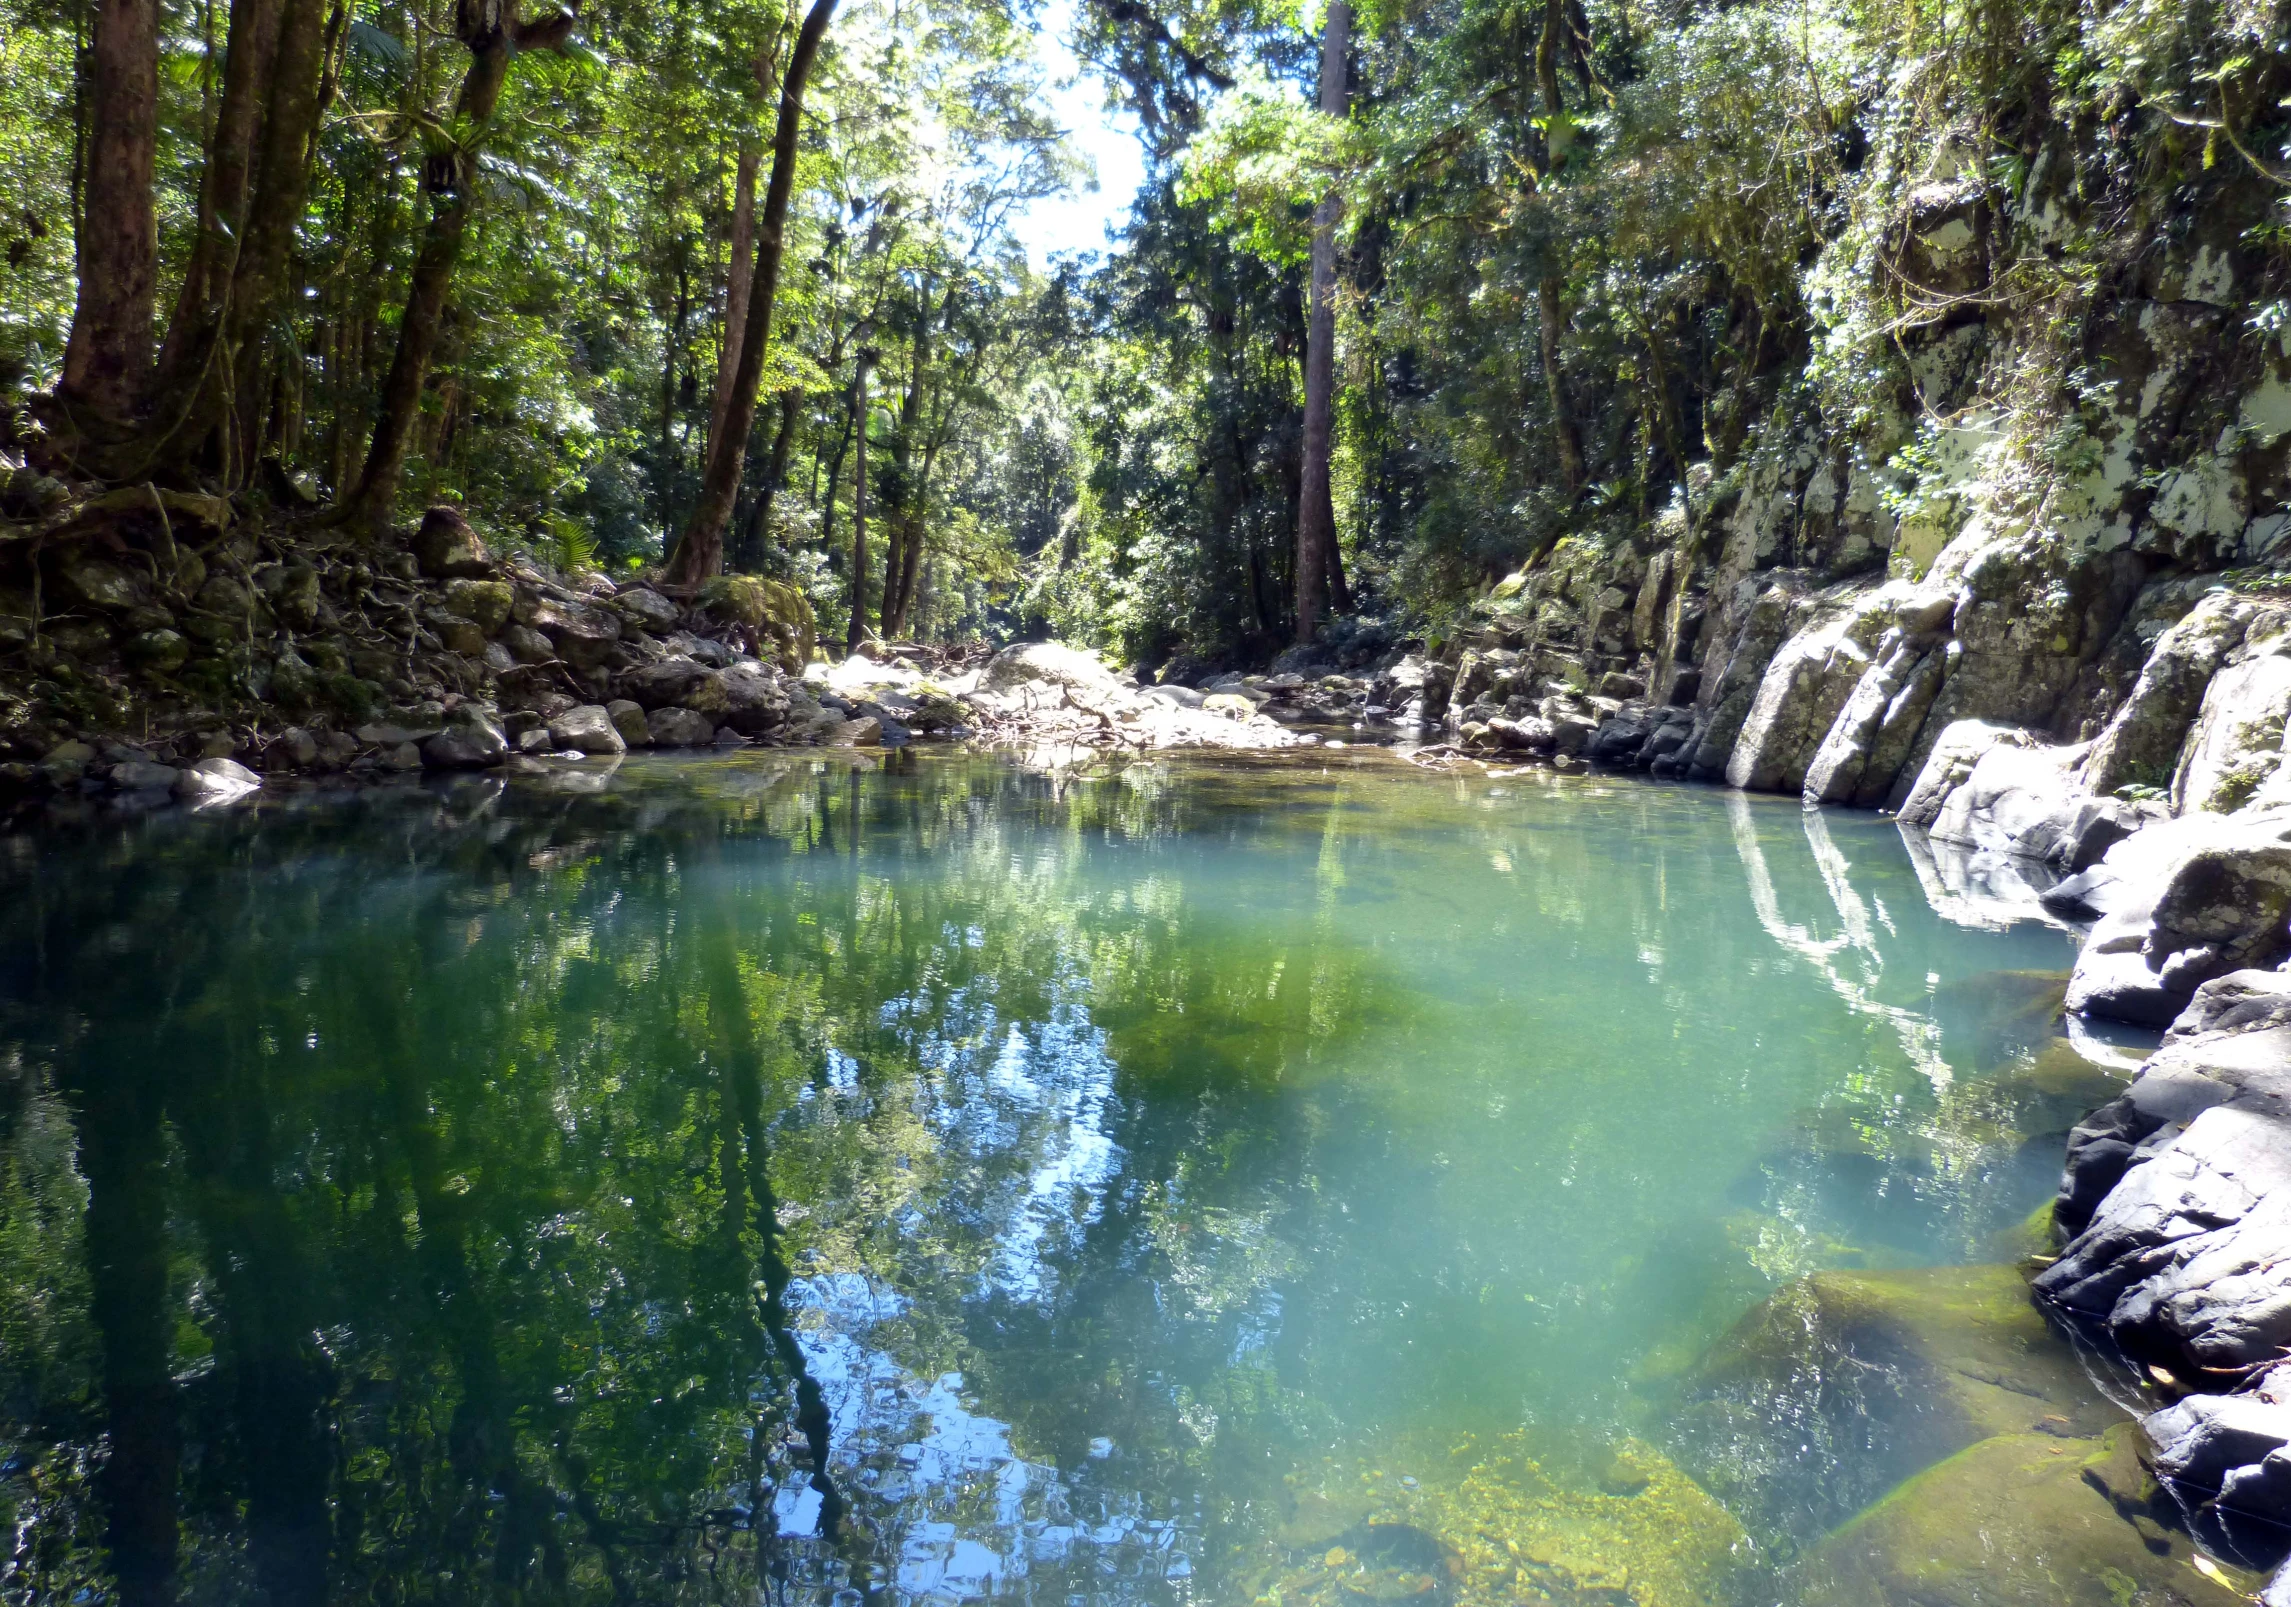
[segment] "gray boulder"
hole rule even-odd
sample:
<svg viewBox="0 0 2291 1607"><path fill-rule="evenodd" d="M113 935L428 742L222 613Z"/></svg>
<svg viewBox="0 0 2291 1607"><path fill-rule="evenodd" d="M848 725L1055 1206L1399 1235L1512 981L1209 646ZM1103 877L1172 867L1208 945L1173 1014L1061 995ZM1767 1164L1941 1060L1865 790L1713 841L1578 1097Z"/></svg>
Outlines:
<svg viewBox="0 0 2291 1607"><path fill-rule="evenodd" d="M423 759L427 768L454 770L489 768L503 764L510 752L508 738L488 711L477 705L466 704L455 710L453 719L446 728L420 745Z"/></svg>
<svg viewBox="0 0 2291 1607"><path fill-rule="evenodd" d="M412 550L422 573L432 578L475 578L490 574L494 565L483 543L457 508L440 504L426 511L413 539Z"/></svg>
<svg viewBox="0 0 2291 1607"><path fill-rule="evenodd" d="M2157 638L2130 693L2094 743L2083 768L2088 786L2104 797L2129 784L2162 785L2175 772L2183 745L2201 708L2207 688L2229 652L2240 645L2257 608L2250 600L2223 589L2204 598L2195 609Z"/></svg>
<svg viewBox="0 0 2291 1607"><path fill-rule="evenodd" d="M505 648L517 663L530 665L549 662L557 657L556 649L550 638L526 625L512 622L503 628L497 645Z"/></svg>
<svg viewBox="0 0 2291 1607"><path fill-rule="evenodd" d="M176 796L195 802L221 802L242 796L259 788L261 779L250 770L227 757L202 759L183 770L174 784Z"/></svg>
<svg viewBox="0 0 2291 1607"><path fill-rule="evenodd" d="M2055 1217L2068 1240L2060 1257L2032 1282L2038 1298L2072 1319L2103 1326L2117 1345L2182 1383L2206 1387L2145 1419L2158 1475L2172 1487L2205 1539L2261 1565L2274 1562L2291 1524L2291 1292L2291 974L2246 970L2205 983L2127 1092L2088 1118L2074 1132Z"/></svg>
<svg viewBox="0 0 2291 1607"><path fill-rule="evenodd" d="M709 667L689 657L675 656L633 668L616 677L614 688L620 697L649 710L685 704L687 698L711 673Z"/></svg>
<svg viewBox="0 0 2291 1607"><path fill-rule="evenodd" d="M2281 1525L2291 1516L2291 1407L2254 1394L2194 1395L2143 1418L2142 1427L2154 1449L2153 1465L2158 1478L2181 1500L2198 1535L2232 1557L2248 1562L2272 1563L2283 1556L2288 1538Z"/></svg>
<svg viewBox="0 0 2291 1607"><path fill-rule="evenodd" d="M1875 805L1886 797L1941 683L1946 654L1925 637L1909 635L1896 628L1881 643L1877 659L1861 676L1807 767L1802 793L1806 802Z"/></svg>
<svg viewBox="0 0 2291 1607"><path fill-rule="evenodd" d="M1087 693L1110 695L1120 688L1115 675L1093 654L1058 643L1019 643L998 652L985 667L980 684L987 689L999 691L1032 682L1048 683Z"/></svg>
<svg viewBox="0 0 2291 1607"><path fill-rule="evenodd" d="M638 587L623 591L613 598L611 606L631 622L657 634L674 629L682 617L682 610L670 599L648 588Z"/></svg>
<svg viewBox="0 0 2291 1607"><path fill-rule="evenodd" d="M2284 773L2284 741L2287 718L2291 718L2291 621L2275 617L2253 621L2245 641L2211 679L2173 780L2172 801L2176 812L2204 810L2231 813L2252 805L2291 804L2291 777Z"/></svg>
<svg viewBox="0 0 2291 1607"><path fill-rule="evenodd" d="M643 747L651 745L651 738L645 712L641 705L629 699L616 699L604 705L605 710L627 747Z"/></svg>
<svg viewBox="0 0 2291 1607"><path fill-rule="evenodd" d="M580 671L601 667L623 633L618 618L608 610L575 600L536 597L527 602L521 595L517 621L547 638L560 658Z"/></svg>
<svg viewBox="0 0 2291 1607"><path fill-rule="evenodd" d="M1969 719L1952 722L1941 732L1899 808L1898 817L1904 824L1931 828L1954 793L1967 782L1983 757L1999 746L2029 747L2035 739L2019 727Z"/></svg>
<svg viewBox="0 0 2291 1607"><path fill-rule="evenodd" d="M574 750L589 754L618 754L625 751L627 744L608 711L600 705L581 705L565 712L549 723L547 731L549 741L557 750Z"/></svg>
<svg viewBox="0 0 2291 1607"><path fill-rule="evenodd" d="M724 706L719 712L726 726L747 737L761 737L787 724L791 702L785 682L776 672L753 660L740 661L714 674L714 684L723 694Z"/></svg>
<svg viewBox="0 0 2291 1607"><path fill-rule="evenodd" d="M1901 601L1900 588L1890 587L1871 593L1841 587L1822 594L1811 621L1784 642L1765 669L1725 767L1728 784L1745 790L1801 792L1820 749L1871 663L1874 645L1881 639Z"/></svg>
<svg viewBox="0 0 2291 1607"><path fill-rule="evenodd" d="M715 738L716 722L706 714L690 708L674 706L653 710L647 720L650 743L656 747L700 747L710 745Z"/></svg>
<svg viewBox="0 0 2291 1607"><path fill-rule="evenodd" d="M131 792L174 790L183 774L177 768L145 760L131 760L113 765L108 783L114 791Z"/></svg>

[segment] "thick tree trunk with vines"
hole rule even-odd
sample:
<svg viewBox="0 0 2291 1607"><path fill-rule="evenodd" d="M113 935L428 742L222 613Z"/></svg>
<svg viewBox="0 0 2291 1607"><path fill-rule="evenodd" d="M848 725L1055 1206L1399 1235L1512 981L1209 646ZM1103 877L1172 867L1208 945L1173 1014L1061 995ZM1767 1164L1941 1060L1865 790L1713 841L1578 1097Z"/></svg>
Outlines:
<svg viewBox="0 0 2291 1607"><path fill-rule="evenodd" d="M1539 359L1553 420L1554 445L1559 461L1563 484L1570 498L1580 496L1585 482L1585 469L1579 434L1566 400L1559 364L1559 341L1564 322L1561 282L1556 275L1544 275L1538 286Z"/></svg>
<svg viewBox="0 0 2291 1607"><path fill-rule="evenodd" d="M195 388L220 336L258 167L258 136L273 69L283 0L232 0L222 95L202 177L198 232L160 354L154 392L160 425L183 406L182 395Z"/></svg>
<svg viewBox="0 0 2291 1607"><path fill-rule="evenodd" d="M306 209L329 37L324 0L286 0L273 58L273 87L263 134L261 157L230 292L223 337L231 369L220 377L236 389L230 410L237 429L224 437L229 450L222 466L227 483L242 486L251 480L260 442L259 398L263 395L269 330L285 297L296 234Z"/></svg>

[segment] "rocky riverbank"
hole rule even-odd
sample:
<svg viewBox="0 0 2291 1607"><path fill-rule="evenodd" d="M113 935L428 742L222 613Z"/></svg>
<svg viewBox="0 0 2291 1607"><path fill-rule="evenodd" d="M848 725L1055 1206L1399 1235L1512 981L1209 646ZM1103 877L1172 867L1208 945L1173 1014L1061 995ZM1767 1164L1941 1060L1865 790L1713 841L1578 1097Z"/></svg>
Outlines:
<svg viewBox="0 0 2291 1607"><path fill-rule="evenodd" d="M429 771L522 770L644 749L816 746L866 748L954 737L1028 746L1280 748L1304 741L1290 725L1357 714L1366 687L1308 687L1298 677L1234 677L1230 689L1139 688L1086 653L1036 643L967 669L887 652L833 666L814 663L810 608L789 586L730 576L678 598L644 580L562 573L527 552L494 554L452 507L434 508L397 548L343 540L290 521L238 521L228 503L175 495L75 502L53 481L16 493L16 510L54 509L0 545L0 792L20 803L60 793L208 801L319 777L354 781Z"/></svg>

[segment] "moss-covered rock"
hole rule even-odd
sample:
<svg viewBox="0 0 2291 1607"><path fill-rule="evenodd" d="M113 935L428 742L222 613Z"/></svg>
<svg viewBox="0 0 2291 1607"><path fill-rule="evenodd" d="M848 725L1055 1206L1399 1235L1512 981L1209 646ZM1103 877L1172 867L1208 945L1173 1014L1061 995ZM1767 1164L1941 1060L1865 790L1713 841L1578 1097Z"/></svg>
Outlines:
<svg viewBox="0 0 2291 1607"><path fill-rule="evenodd" d="M2021 1273L2009 1265L1868 1272L1820 1272L1791 1284L1750 1314L1714 1348L1688 1382L1680 1421L1682 1456L1699 1479L1759 1529L1806 1544L1919 1471L1984 1439L2016 1433L2092 1438L2121 1416L2096 1393L2072 1351L2033 1307Z"/></svg>
<svg viewBox="0 0 2291 1607"><path fill-rule="evenodd" d="M1374 1465L1333 1458L1317 1478L1288 1490L1286 1519L1270 1537L1278 1557L1243 1575L1256 1599L1309 1604L1408 1599L1411 1586L1449 1607L1504 1607L1521 1602L1562 1603L1572 1607L1721 1607L1756 1600L1756 1551L1735 1518L1656 1447L1630 1437L1610 1444L1554 1429L1465 1438L1449 1446L1390 1443Z"/></svg>
<svg viewBox="0 0 2291 1607"><path fill-rule="evenodd" d="M1842 1527L1807 1558L1795 1595L1803 1607L2224 1607L2248 1600L2240 1577L2197 1555L2187 1537L2119 1509L2108 1492L2129 1459L2130 1424L2121 1424L2101 1438L2065 1440L2043 1433L2006 1433L1979 1441L1914 1477Z"/></svg>
<svg viewBox="0 0 2291 1607"><path fill-rule="evenodd" d="M746 631L757 653L773 658L785 672L796 675L811 658L816 643L816 622L809 601L798 588L783 582L747 575L724 575L711 578L702 586L698 600L701 609L723 622Z"/></svg>

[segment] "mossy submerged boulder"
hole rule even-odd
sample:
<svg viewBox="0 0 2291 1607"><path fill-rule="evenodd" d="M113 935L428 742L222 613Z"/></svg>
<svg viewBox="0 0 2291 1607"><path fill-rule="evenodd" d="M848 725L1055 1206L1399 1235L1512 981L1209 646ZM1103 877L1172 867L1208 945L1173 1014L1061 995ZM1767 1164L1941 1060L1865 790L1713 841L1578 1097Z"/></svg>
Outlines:
<svg viewBox="0 0 2291 1607"><path fill-rule="evenodd" d="M2094 1437L2121 1416L2096 1394L2074 1356L2031 1303L2025 1280L2013 1266L1994 1265L1890 1271L1816 1273L1787 1286L1745 1317L1689 1378L1679 1419L1679 1457L1695 1476L1758 1530L1806 1546L1922 1469L1999 1434Z"/></svg>
<svg viewBox="0 0 2291 1607"><path fill-rule="evenodd" d="M2159 1607L2226 1607L2249 1600L2232 1573L2198 1556L2187 1536L2156 1523L2130 1486L2141 1477L2132 1451L2133 1425L2121 1422L2100 1438L2067 1440L2045 1433L2002 1434L1981 1440L1912 1478L1826 1539L1801 1565L1792 1598L1804 1607Z"/></svg>

